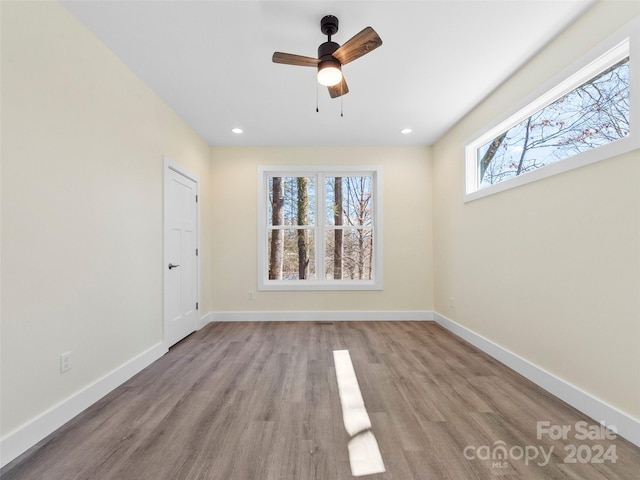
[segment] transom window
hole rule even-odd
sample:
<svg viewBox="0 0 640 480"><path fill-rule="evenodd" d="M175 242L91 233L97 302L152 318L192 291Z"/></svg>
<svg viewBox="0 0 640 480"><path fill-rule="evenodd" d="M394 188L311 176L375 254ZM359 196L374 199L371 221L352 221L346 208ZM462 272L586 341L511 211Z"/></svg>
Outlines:
<svg viewBox="0 0 640 480"><path fill-rule="evenodd" d="M259 289L381 289L382 282L381 257L381 220L378 188L380 168L319 168L265 167L260 169L259 216Z"/></svg>
<svg viewBox="0 0 640 480"><path fill-rule="evenodd" d="M630 119L637 119L636 107L630 101L633 78L638 67L631 51L638 48L637 33L627 34L618 32L570 69L559 76L565 80L555 81L522 108L468 143L465 151L466 201L494 193L638 148L640 137ZM632 24L625 29L633 32Z"/></svg>

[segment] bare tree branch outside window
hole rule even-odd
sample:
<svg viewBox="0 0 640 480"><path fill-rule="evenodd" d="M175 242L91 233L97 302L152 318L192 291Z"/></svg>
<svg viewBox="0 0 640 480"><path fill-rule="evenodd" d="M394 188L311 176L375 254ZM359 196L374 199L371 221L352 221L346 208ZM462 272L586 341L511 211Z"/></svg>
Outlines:
<svg viewBox="0 0 640 480"><path fill-rule="evenodd" d="M376 286L375 282L380 278L375 272L377 259L373 254L381 249L374 239L374 231L380 224L373 225L379 199L375 198L376 173L369 170L345 171L343 175L336 173L343 169L336 167L336 171L331 170L316 172L304 168L302 174L294 169L288 174L281 170L265 176L266 201L260 236L263 245L265 273L264 278L270 280L269 285L275 287L296 285L294 289L304 289L305 282L311 288L320 285L341 285L335 289L348 288L353 281L363 281L357 288Z"/></svg>
<svg viewBox="0 0 640 480"><path fill-rule="evenodd" d="M477 154L480 177L480 189L554 163L582 152L590 150L626 137L630 132L629 117L630 108L629 99L629 57L627 57L501 134L478 149Z"/></svg>
<svg viewBox="0 0 640 480"><path fill-rule="evenodd" d="M327 212L328 225L326 237L327 247L326 278L368 280L373 278L372 266L373 250L373 240L372 179L368 176L327 177L326 191L327 207L332 209Z"/></svg>

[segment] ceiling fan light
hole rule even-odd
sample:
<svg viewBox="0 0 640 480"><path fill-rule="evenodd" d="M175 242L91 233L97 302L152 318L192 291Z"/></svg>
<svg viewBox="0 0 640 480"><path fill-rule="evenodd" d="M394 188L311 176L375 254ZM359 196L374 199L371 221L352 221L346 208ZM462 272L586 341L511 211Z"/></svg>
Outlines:
<svg viewBox="0 0 640 480"><path fill-rule="evenodd" d="M328 86L332 86L336 85L342 81L342 76L341 67L338 62L326 61L328 62L321 62L318 68L318 72L317 77L318 81L321 85Z"/></svg>

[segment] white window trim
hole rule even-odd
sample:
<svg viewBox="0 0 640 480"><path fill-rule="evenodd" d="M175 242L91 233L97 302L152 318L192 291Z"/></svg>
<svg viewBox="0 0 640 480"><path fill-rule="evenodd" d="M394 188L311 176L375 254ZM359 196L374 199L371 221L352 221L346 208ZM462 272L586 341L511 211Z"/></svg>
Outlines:
<svg viewBox="0 0 640 480"><path fill-rule="evenodd" d="M580 167L622 154L640 148L640 103L637 99L640 94L640 16L631 21L539 88L516 107L466 141L464 164L465 179L464 186L464 199L465 203ZM485 188L479 189L478 174L477 149L500 134L533 114L583 83L595 75L606 65L622 59L628 55L630 59L630 115L631 127L629 135L622 139L578 154L549 165Z"/></svg>
<svg viewBox="0 0 640 480"><path fill-rule="evenodd" d="M382 187L382 166L289 166L279 165L277 166L258 166L258 173L258 290L262 291L323 290L383 290L383 272ZM267 236L268 225L267 221L269 194L267 186L267 180L269 176L280 172L289 176L306 176L317 173L328 176L354 176L371 175L373 179L373 219L374 237L373 280L328 280L324 279L308 280L269 280L266 266L268 257ZM324 251L324 235L320 235L321 241L316 246L317 277L324 277L324 266L320 260ZM316 209L320 209L324 202L324 186L316 185ZM318 220L322 217L316 214ZM323 225L316 225L320 229Z"/></svg>

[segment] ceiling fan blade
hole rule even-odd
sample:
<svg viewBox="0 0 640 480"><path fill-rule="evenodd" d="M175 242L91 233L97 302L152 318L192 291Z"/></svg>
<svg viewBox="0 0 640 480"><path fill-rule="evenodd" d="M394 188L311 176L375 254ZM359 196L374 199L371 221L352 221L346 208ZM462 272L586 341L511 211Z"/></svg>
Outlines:
<svg viewBox="0 0 640 480"><path fill-rule="evenodd" d="M315 58L285 53L279 52L275 52L273 55L272 60L274 63L278 63L299 66L304 66L317 67L319 60Z"/></svg>
<svg viewBox="0 0 640 480"><path fill-rule="evenodd" d="M382 45L382 40L372 27L367 27L347 41L332 54L335 58L339 60L342 65L344 65L360 57Z"/></svg>
<svg viewBox="0 0 640 480"><path fill-rule="evenodd" d="M349 91L344 75L341 82L333 86L329 86L328 89L331 98L335 98L339 97L348 93Z"/></svg>

